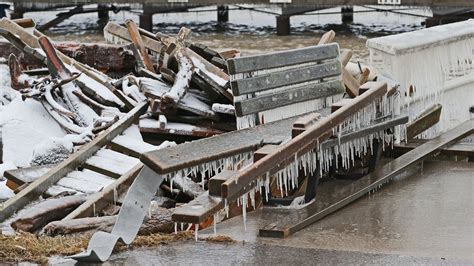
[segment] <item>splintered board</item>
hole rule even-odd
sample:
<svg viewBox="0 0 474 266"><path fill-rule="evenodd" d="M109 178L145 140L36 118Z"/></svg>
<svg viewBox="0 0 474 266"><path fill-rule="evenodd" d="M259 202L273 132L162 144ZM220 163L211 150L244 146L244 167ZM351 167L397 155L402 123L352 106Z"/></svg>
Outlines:
<svg viewBox="0 0 474 266"><path fill-rule="evenodd" d="M255 127L226 133L216 136L182 144L175 147L168 148L158 151L154 151L143 154L141 158L143 163L160 174L164 174L223 158L256 150L260 146L265 143L280 143L290 138L292 125L298 117L294 117L287 119L270 123Z"/></svg>
<svg viewBox="0 0 474 266"><path fill-rule="evenodd" d="M225 132L210 127L196 126L183 123L173 122L167 122L164 127L160 127L160 123L155 119L142 119L139 124L140 132L145 133L150 133L167 135L174 136L187 136L199 138L209 137L220 134Z"/></svg>
<svg viewBox="0 0 474 266"><path fill-rule="evenodd" d="M306 227L328 215L340 209L376 188L385 183L398 174L402 173L408 167L412 166L437 152L437 150L447 147L451 143L464 138L474 133L474 120L470 120L443 134L438 137L423 144L377 169L373 172L327 195L321 199L321 197L317 198L315 202L299 210L295 210L291 215L287 215L285 218L265 226L259 231L259 235L263 237L269 237L284 238Z"/></svg>

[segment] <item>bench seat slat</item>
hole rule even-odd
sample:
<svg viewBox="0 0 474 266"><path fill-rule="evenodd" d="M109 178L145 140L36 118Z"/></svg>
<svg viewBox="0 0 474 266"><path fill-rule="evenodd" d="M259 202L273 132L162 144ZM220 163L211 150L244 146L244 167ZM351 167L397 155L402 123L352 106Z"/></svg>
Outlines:
<svg viewBox="0 0 474 266"><path fill-rule="evenodd" d="M229 74L235 74L266 69L282 67L299 64L335 58L339 57L339 47L337 43L333 43L331 44L321 45L284 51L263 55L243 57L231 59L227 60L228 64Z"/></svg>
<svg viewBox="0 0 474 266"><path fill-rule="evenodd" d="M344 88L340 80L333 80L314 84L307 84L290 89L261 95L248 99L237 101L234 103L237 116L241 117L245 115L256 113L267 110L300 102L307 101L339 94L344 92Z"/></svg>
<svg viewBox="0 0 474 266"><path fill-rule="evenodd" d="M256 76L250 78L234 80L231 85L234 96L237 96L276 88L320 79L323 78L336 76L341 74L341 64L339 60L333 60L335 61L327 62L322 64L305 66L305 67L289 69L283 71L270 73Z"/></svg>

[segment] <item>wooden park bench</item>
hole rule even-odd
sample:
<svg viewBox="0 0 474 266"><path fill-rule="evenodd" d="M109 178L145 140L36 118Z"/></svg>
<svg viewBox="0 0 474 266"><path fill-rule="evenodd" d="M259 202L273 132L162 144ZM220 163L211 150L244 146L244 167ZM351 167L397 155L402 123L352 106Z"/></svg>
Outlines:
<svg viewBox="0 0 474 266"><path fill-rule="evenodd" d="M116 225L111 234L102 233L92 238L87 253L76 256L77 260L102 259L107 255L105 251L97 248L104 239L122 239L126 244L132 241L145 215L149 203L163 179L172 180L175 176L201 175L203 180L209 178L208 186L209 190L185 205L176 209L171 219L178 223L190 223L198 225L239 198L245 202L247 193L257 186L262 186L259 178L276 174L282 169L294 163L295 159L318 148L328 149L359 138L380 133L407 122L408 117L381 117L360 130L343 132L335 139L329 139L334 135L332 130L362 109L372 106L375 102L391 94L385 83L368 83L360 88L362 95L333 104L343 97L345 91L342 81L338 45L334 43L255 56L236 58L227 60L236 113L242 129L207 138L181 144L171 148L145 153L139 158L145 166L132 185L125 199ZM307 200L313 199L319 170L314 166L308 174L308 184Z"/></svg>

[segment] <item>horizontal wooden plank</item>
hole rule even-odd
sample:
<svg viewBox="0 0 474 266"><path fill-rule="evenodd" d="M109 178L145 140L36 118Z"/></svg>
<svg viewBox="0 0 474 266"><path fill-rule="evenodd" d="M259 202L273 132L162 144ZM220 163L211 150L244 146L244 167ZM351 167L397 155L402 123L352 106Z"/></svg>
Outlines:
<svg viewBox="0 0 474 266"><path fill-rule="evenodd" d="M255 127L226 133L216 136L185 143L172 147L146 153L139 158L144 164L160 174L164 174L194 166L219 159L256 150L260 146L264 143L274 143L281 142L291 137L291 126L298 117L294 117L262 125Z"/></svg>
<svg viewBox="0 0 474 266"><path fill-rule="evenodd" d="M470 158L474 158L474 143L455 143L447 147L439 150L440 154L450 156L465 156ZM396 154L402 154L414 149L422 145L428 141L426 140L421 140L415 139L405 143L401 143L393 146Z"/></svg>
<svg viewBox="0 0 474 266"><path fill-rule="evenodd" d="M30 167L11 170L8 170L4 172L4 177L9 180L13 181L16 185L20 186L26 183L30 183L34 181L43 175L56 166L57 165L42 165L40 166L34 166Z"/></svg>
<svg viewBox="0 0 474 266"><path fill-rule="evenodd" d="M329 44L308 47L304 48L288 50L284 51L261 55L243 57L227 59L229 74L235 74L281 67L329 59L334 58L338 58L339 54L339 46L335 43Z"/></svg>
<svg viewBox="0 0 474 266"><path fill-rule="evenodd" d="M340 80L334 80L313 84L309 84L300 86L286 90L257 96L253 98L237 101L234 103L237 116L241 117L245 115L256 113L266 110L275 109L273 108L289 105L295 103L326 97L344 92L344 89Z"/></svg>
<svg viewBox="0 0 474 266"><path fill-rule="evenodd" d="M139 124L140 132L145 133L151 133L168 135L173 136L190 136L198 138L203 138L221 134L225 132L215 129L211 127L207 127L197 126L176 122L168 122L163 129L161 128L159 122L155 119L142 119Z"/></svg>
<svg viewBox="0 0 474 266"><path fill-rule="evenodd" d="M336 76L341 74L341 63L337 60L326 62L327 63L306 66L299 68L294 68L276 72L269 73L248 78L234 80L231 82L231 86L234 96L237 96L262 91L285 86L292 85L319 79Z"/></svg>

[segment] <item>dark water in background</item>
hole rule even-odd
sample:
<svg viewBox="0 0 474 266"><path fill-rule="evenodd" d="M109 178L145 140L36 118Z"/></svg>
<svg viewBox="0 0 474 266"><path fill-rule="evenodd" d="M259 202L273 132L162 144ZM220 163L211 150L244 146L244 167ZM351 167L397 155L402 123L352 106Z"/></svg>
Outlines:
<svg viewBox="0 0 474 266"><path fill-rule="evenodd" d="M408 9L402 6L399 12L415 14L416 16L398 14L390 12L369 12L371 7L354 7L354 23L346 25L341 23L341 14L315 14L320 12L328 13L341 11L339 7L313 12L307 15L295 16L291 18L291 26L292 36L276 36L275 15L247 10L231 10L229 14L229 22L221 24L216 21L217 15L216 11L205 11L217 8L213 6L193 9L193 12L168 14L154 14L154 32L158 31L168 34L176 34L182 26L192 29L191 39L205 44L217 50L238 49L244 54L256 54L270 51L309 46L315 44L323 33L331 29L337 32L336 41L344 48L349 48L353 50L355 59L366 61L368 57L368 52L365 48L365 43L367 38L410 31L422 28L423 16L428 16L432 14L430 10L425 8ZM98 28L96 12L74 16L51 29L47 34L57 41L104 42L102 31ZM42 24L54 18L58 11L26 13L25 17L34 18L38 24ZM120 23L127 19L138 21L138 12L132 12L124 11L117 14L110 12L110 20ZM261 10L277 13L282 11L277 7L252 6ZM394 7L383 7L389 9Z"/></svg>

